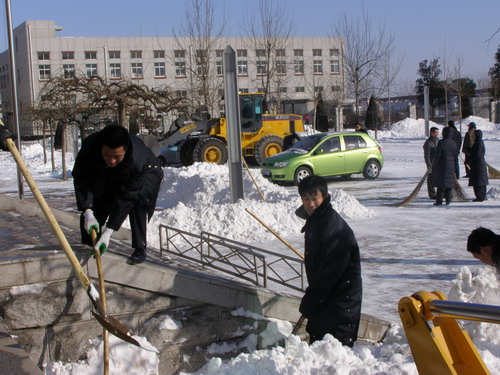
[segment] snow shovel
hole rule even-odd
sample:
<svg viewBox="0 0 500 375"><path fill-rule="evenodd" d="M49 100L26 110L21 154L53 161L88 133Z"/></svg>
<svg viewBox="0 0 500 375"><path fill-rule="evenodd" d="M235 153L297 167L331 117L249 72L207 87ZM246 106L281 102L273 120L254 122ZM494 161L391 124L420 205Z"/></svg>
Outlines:
<svg viewBox="0 0 500 375"><path fill-rule="evenodd" d="M102 269L102 265L100 251L95 251L95 257L98 275L99 285L99 292L100 298L102 302L102 306L104 314L106 314L106 300L105 287ZM104 363L103 370L103 375L109 375L109 346L108 331L103 327L103 359ZM91 232L91 238L94 247L97 240L97 234L94 228Z"/></svg>
<svg viewBox="0 0 500 375"><path fill-rule="evenodd" d="M268 230L284 244L303 260L304 260L304 256L300 253L276 232L266 224L252 212L246 208L245 209L247 213L248 213L262 225ZM295 325L292 331L292 334L296 335L298 331L302 325L305 318L302 314L301 316Z"/></svg>
<svg viewBox="0 0 500 375"><path fill-rule="evenodd" d="M12 139L14 135L7 130L4 126L0 126L3 130L0 134L0 140L12 154L20 170L51 227L58 239L60 244L72 266L76 274L86 291L94 307L97 312L92 311L93 315L100 324L107 330L121 339L132 344L151 351L151 348L144 346L132 337L132 333L121 323L113 317L106 314L97 291L88 278L70 246L56 219L37 186L21 156Z"/></svg>

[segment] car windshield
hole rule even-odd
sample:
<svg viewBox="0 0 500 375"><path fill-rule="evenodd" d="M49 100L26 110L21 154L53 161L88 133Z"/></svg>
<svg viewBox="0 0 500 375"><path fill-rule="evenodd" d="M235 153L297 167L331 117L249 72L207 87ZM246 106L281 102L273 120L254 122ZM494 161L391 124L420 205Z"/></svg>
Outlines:
<svg viewBox="0 0 500 375"><path fill-rule="evenodd" d="M312 150L324 137L324 135L312 135L314 136L309 136L302 139L298 142L293 145L294 146L287 151L295 152L299 152L300 153L305 151L308 152Z"/></svg>

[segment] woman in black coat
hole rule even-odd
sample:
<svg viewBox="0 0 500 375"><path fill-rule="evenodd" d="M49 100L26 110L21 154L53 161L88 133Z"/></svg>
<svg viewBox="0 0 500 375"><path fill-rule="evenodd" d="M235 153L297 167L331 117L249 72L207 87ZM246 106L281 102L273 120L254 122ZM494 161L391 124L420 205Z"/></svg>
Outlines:
<svg viewBox="0 0 500 375"><path fill-rule="evenodd" d="M456 159L458 158L457 145L451 137L450 127L445 127L442 132L443 137L438 144L432 169L433 179L433 186L437 188L436 199L435 205L442 205L442 201L444 196L447 205L450 204L452 195L452 190L455 185L455 181L456 177L455 170Z"/></svg>
<svg viewBox="0 0 500 375"><path fill-rule="evenodd" d="M475 130L475 141L471 149L468 160L470 169L469 174L469 186L473 186L476 199L473 200L476 201L481 202L486 199L486 186L489 184L488 177L487 167L485 159L485 147L482 138L482 130Z"/></svg>

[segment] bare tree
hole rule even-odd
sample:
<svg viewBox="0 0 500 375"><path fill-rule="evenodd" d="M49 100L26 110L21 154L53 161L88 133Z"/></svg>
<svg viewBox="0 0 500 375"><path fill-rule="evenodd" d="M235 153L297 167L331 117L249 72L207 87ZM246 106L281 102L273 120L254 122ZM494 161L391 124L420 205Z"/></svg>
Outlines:
<svg viewBox="0 0 500 375"><path fill-rule="evenodd" d="M263 90L264 96L268 104L272 102L276 112L281 109L282 94L279 87L284 87L289 76L288 72L292 67L287 65L286 51L289 50L292 42L291 37L294 29L293 24L293 20L286 10L285 3L281 3L277 0L259 0L259 10L257 15L253 12L248 13L243 22L243 28L248 39L249 43L247 48L252 51L253 62L257 67L257 80L254 84Z"/></svg>
<svg viewBox="0 0 500 375"><path fill-rule="evenodd" d="M382 60L381 66L380 77L380 86L382 91L384 91L387 96L388 102L388 116L387 120L389 125L391 124L391 115L392 109L391 102L391 98L393 94L395 82L403 64L404 60L404 56L400 54L395 56L393 48L388 48L387 53Z"/></svg>
<svg viewBox="0 0 500 375"><path fill-rule="evenodd" d="M198 111L207 111L213 114L217 111L221 98L219 90L223 88L223 76L222 71L223 51L222 38L224 34L227 22L224 12L218 22L216 14L216 8L214 0L191 0L186 3L184 18L178 30L173 30L177 48L187 54L187 63L186 70L188 74L188 79L184 86L191 101L191 113Z"/></svg>
<svg viewBox="0 0 500 375"><path fill-rule="evenodd" d="M468 78L464 78L462 70L463 64L463 58L457 57L453 70L451 74L452 79L450 85L451 90L457 95L459 106L460 130L462 132L462 119L467 112L467 116L472 113L470 99L471 97L475 96L476 85L474 81Z"/></svg>
<svg viewBox="0 0 500 375"><path fill-rule="evenodd" d="M390 55L393 48L394 38L387 30L385 24L381 25L376 29L372 27L371 20L367 14L363 13L362 17L349 18L345 15L341 16L338 21L332 27L332 32L338 36L344 38L343 54L342 59L350 88L355 98L356 112L357 117L359 118L359 104L360 98L373 88L373 83L380 73L382 62L386 56Z"/></svg>

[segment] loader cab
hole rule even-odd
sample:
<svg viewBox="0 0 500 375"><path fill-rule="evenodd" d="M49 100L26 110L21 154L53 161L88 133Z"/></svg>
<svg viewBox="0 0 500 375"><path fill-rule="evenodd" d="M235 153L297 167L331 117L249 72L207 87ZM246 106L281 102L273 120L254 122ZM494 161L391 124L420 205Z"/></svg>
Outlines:
<svg viewBox="0 0 500 375"><path fill-rule="evenodd" d="M240 101L241 129L241 133L251 133L255 132L262 127L263 113L265 110L265 103L263 95L259 93L251 94L246 93L239 95Z"/></svg>

